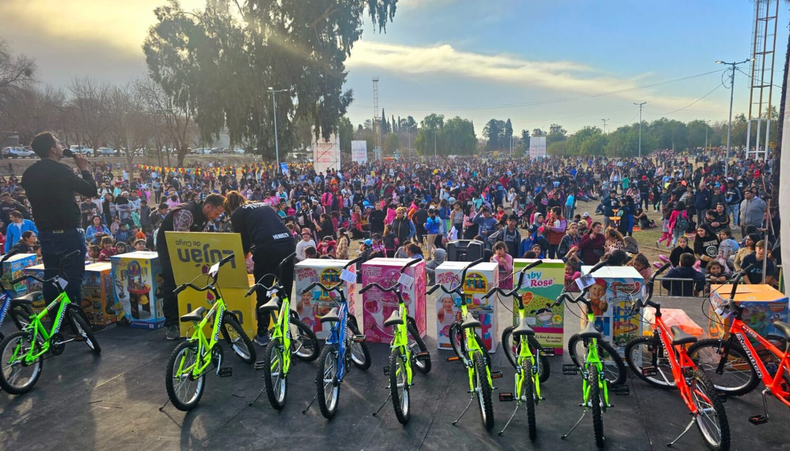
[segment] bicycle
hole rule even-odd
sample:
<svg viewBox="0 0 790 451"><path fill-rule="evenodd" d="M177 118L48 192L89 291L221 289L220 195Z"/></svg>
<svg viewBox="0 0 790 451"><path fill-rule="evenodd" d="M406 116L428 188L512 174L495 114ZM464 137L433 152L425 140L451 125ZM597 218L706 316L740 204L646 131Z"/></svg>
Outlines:
<svg viewBox="0 0 790 451"><path fill-rule="evenodd" d="M467 271L476 265L485 261L481 258L472 262L463 269L459 283L454 289L449 290L438 284L433 286L426 294L431 294L439 288L446 294L455 294L460 296L461 319L455 322L450 326L449 333L451 344L456 356L448 357L446 361L462 361L468 372L470 398L469 402L459 417L451 424L456 425L470 407L476 395L481 416L481 420L486 430L491 430L494 425L494 414L491 396L494 389L493 380L502 377L501 371L494 371L490 369L491 359L481 339L474 329L481 327L480 321L468 313L467 302L463 287Z"/></svg>
<svg viewBox="0 0 790 451"><path fill-rule="evenodd" d="M394 327L393 339L390 344L391 349L388 366L384 366L384 374L389 377L388 396L379 408L373 415L376 416L391 397L397 419L402 424L408 423L410 416L410 390L413 383L413 373L412 366L416 367L421 373L426 374L431 371L431 362L430 355L424 342L420 336L414 319L409 316L398 282L387 289L377 283L372 283L360 289L360 295L374 287L383 292L394 292L397 296L399 306L384 323L384 327ZM409 267L421 261L414 258L400 268L401 275ZM418 352L413 351L414 347L419 348Z"/></svg>
<svg viewBox="0 0 790 451"><path fill-rule="evenodd" d="M26 326L30 324L30 318L34 313L30 305L37 297L42 295L41 291L31 292L24 296L16 298L14 294L9 291L0 280L0 325L1 327L7 315L10 316L18 330L23 330ZM20 253L18 250L12 250L0 259L0 278L3 274L3 264L11 257ZM5 338L4 334L0 331L0 342Z"/></svg>
<svg viewBox="0 0 790 451"><path fill-rule="evenodd" d="M273 318L273 324L269 329L270 341L265 348L263 360L255 363L255 369L264 371L264 386L259 394L249 405L253 405L265 390L270 403L275 410L282 410L286 403L288 375L291 368L291 353L303 361L314 361L318 356L320 347L313 331L300 321L297 314L290 309L289 293L284 293L283 288L279 283L278 274L281 274L282 267L296 256L295 252L281 261L277 267L274 274L267 274L262 277L249 290L246 295L248 297L259 287L266 289L270 300L262 305L257 310L268 318ZM262 284L263 279L268 276L274 277L272 285L268 287ZM282 298L277 294L282 293Z"/></svg>
<svg viewBox="0 0 790 451"><path fill-rule="evenodd" d="M631 310L632 315L645 306L655 307L655 318L652 335L634 339L626 345L625 353L629 366L638 377L652 385L663 388L676 387L693 417L681 434L667 446L673 446L696 424L708 447L714 450L729 450L730 440L729 427L724 407L707 375L693 362L685 346L697 342L697 338L685 332L677 325L669 326L662 319L661 304L652 301L652 291L644 301L638 300ZM650 286L656 276L668 268L671 264L665 264L651 276L647 285Z"/></svg>
<svg viewBox="0 0 790 451"><path fill-rule="evenodd" d="M302 294L310 292L313 288L318 287L328 293L337 292L341 300L332 299L337 305L319 320L323 323L330 323L331 329L325 345L319 355L316 382L316 395L302 412L304 415L317 398L321 414L327 419L332 419L336 413L338 408L340 387L347 373L348 363L353 363L358 369L367 370L371 364L370 352L365 341L365 336L360 333L355 316L350 316L343 288L343 280L329 288L318 282L314 282L303 290ZM355 278L355 273L346 271Z"/></svg>
<svg viewBox="0 0 790 451"><path fill-rule="evenodd" d="M219 268L234 259L235 255L231 254L210 267L208 274L208 284L202 287L195 286L193 282L204 274L198 275L190 282L178 286L173 293L174 297L188 288L201 292L210 291L214 296L215 301L206 315L206 307L200 307L189 313L180 317L181 322L192 322L194 331L190 338L176 346L168 360L165 378L165 383L168 399L178 410L189 411L195 408L201 399L205 386L205 377L211 364L216 368L216 375L220 377L232 377L232 367L222 367L223 357L222 347L218 346L220 331L236 355L245 363L250 364L256 360L256 353L252 342L244 331L235 315L228 310L217 284ZM213 319L209 341L203 331Z"/></svg>
<svg viewBox="0 0 790 451"><path fill-rule="evenodd" d="M582 377L583 407L582 415L569 432L560 438L565 439L580 425L589 409L592 413L595 440L597 448L603 448L605 440L603 425L603 414L612 406L609 402L609 388L612 384L612 391L616 394L625 395L629 393L628 386L618 384L625 382L625 369L621 358L595 327L595 315L590 301L585 298L587 294L589 285L582 290L578 297L574 298L566 292L562 292L553 306L558 306L564 301L576 304L580 302L586 306L587 322L585 329L571 337L568 343L570 354L575 351L575 343L582 343L584 347L584 361L577 363L572 354L573 364L563 365L563 375L575 375L580 373ZM608 377L605 373L605 361L608 357L609 362L613 363L619 374L613 373ZM606 263L601 262L589 271L590 275ZM612 382L609 377L613 378L617 383Z"/></svg>
<svg viewBox="0 0 790 451"><path fill-rule="evenodd" d="M499 394L499 402L509 402L516 401L516 408L504 427L498 435L502 436L523 403L527 412L529 436L531 440L535 440L537 434L535 412L535 406L544 399L541 395L540 384L548 379L550 372L550 368L547 356L554 355L554 348L543 349L536 339L534 330L529 326L526 316L526 309L522 299L518 292L522 285L525 273L529 270L542 264L542 260L538 260L526 266L520 271L517 285L510 291L506 291L501 288L492 288L482 299L487 299L496 292L507 298L514 297L518 302L518 326L509 326L503 333L502 337L503 349L516 370L515 379L515 395L511 392L503 392Z"/></svg>
<svg viewBox="0 0 790 451"><path fill-rule="evenodd" d="M727 337L719 339L707 339L698 341L689 348L688 353L692 360L709 375L716 390L726 395L739 396L753 391L761 380L765 387L762 393L764 415L755 415L748 418L753 425L765 424L768 420L766 395L771 394L786 406L790 407L790 324L778 321L773 322L773 326L785 336L771 335L762 337L742 321L744 308L733 301L741 278L751 268L747 267L735 276L730 298L721 307L721 313L732 317ZM755 339L765 349L765 353L758 351L749 338ZM780 347L784 343L784 352Z"/></svg>
<svg viewBox="0 0 790 451"><path fill-rule="evenodd" d="M97 355L101 353L101 348L85 318L81 308L72 302L65 290L68 281L63 278L63 262L82 253L78 250L64 256L61 260L59 275L45 280L31 275L24 275L12 281L12 285L30 278L44 284L49 284L56 288L58 295L42 312L29 316L29 323L21 330L11 333L0 342L0 388L11 394L18 395L26 393L37 383L43 369L44 355L49 352L53 357L62 354L67 343L78 340L75 338L66 339L60 332L64 317L68 320L74 332ZM34 293L30 295L10 301L24 311L31 311L32 297ZM43 318L48 315L54 318L52 328L48 331L42 323ZM30 373L25 375L25 370Z"/></svg>

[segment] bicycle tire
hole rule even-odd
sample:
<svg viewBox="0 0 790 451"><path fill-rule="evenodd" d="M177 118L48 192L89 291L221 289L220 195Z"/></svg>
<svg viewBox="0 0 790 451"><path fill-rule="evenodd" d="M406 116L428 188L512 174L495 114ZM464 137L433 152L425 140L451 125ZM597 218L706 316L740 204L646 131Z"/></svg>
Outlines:
<svg viewBox="0 0 790 451"><path fill-rule="evenodd" d="M752 363L746 356L741 346L736 345L731 346L729 342L716 339L702 339L688 347L688 355L700 369L704 371L713 384L714 389L729 396L742 396L752 391L759 385L760 380ZM722 351L728 351L728 360L724 368L724 373L719 376L716 371L723 355L719 351L720 346Z"/></svg>
<svg viewBox="0 0 790 451"><path fill-rule="evenodd" d="M268 399L273 408L277 410L282 410L285 406L287 394L287 375L283 373L284 367L283 352L279 337L270 341L266 346L262 364L264 373L264 384ZM276 365L277 371L273 370Z"/></svg>
<svg viewBox="0 0 790 451"><path fill-rule="evenodd" d="M725 410L721 401L718 397L711 381L703 371L699 370L695 370L691 373L690 386L692 402L700 413L696 422L698 429L709 448L714 451L723 450L729 450L730 446L730 435L729 426ZM715 415L709 415L711 412L711 406ZM714 428L719 430L712 430Z"/></svg>
<svg viewBox="0 0 790 451"><path fill-rule="evenodd" d="M320 353L320 344L314 332L293 315L289 319L290 323L291 343L291 352L297 359L308 362L316 360Z"/></svg>
<svg viewBox="0 0 790 451"><path fill-rule="evenodd" d="M494 425L494 415L492 401L492 388L488 382L485 361L483 355L479 353L474 353L474 366L473 383L478 396L478 405L481 416L481 420L486 430L491 430Z"/></svg>
<svg viewBox="0 0 790 451"><path fill-rule="evenodd" d="M257 358L257 353L254 345L242 328L235 316L226 312L223 319L222 330L223 337L234 353L243 362L247 364L251 364L255 362Z"/></svg>
<svg viewBox="0 0 790 451"><path fill-rule="evenodd" d="M371 357L369 349L366 342L357 343L353 341L351 337L347 335L347 350L350 354L351 360L356 367L363 370L369 369L371 365ZM355 317L349 316L347 324L348 329L355 335L359 335L360 333Z"/></svg>
<svg viewBox="0 0 790 451"><path fill-rule="evenodd" d="M195 408L199 402L203 394L205 386L205 372L196 380L191 380L196 383L194 393L190 398L183 401L179 395L180 390L174 384L174 376L179 368L187 368L195 364L201 358L198 354L198 347L196 343L185 341L177 345L171 354L168 360L166 372L166 388L168 396L171 402L178 410L185 411L189 411ZM189 364L182 364L183 360L189 358L189 354L193 355L197 359ZM191 379L191 374L183 376L182 382Z"/></svg>
<svg viewBox="0 0 790 451"><path fill-rule="evenodd" d="M101 348L93 333L91 328L82 316L82 312L74 309L69 309L67 313L72 329L75 333L81 336L84 340L86 344L92 351L96 355L101 354Z"/></svg>
<svg viewBox="0 0 790 451"><path fill-rule="evenodd" d="M8 302L12 302L11 306L9 310L9 314L11 317L18 330L23 330L26 326L30 324L30 318L34 313L32 309L28 304L20 303L13 303L13 300Z"/></svg>
<svg viewBox="0 0 790 451"><path fill-rule="evenodd" d="M663 342L654 335L647 337L639 337L632 340L625 346L625 356L629 366L634 374L642 380L654 386L665 389L670 388L674 388L676 384L669 359L666 356L667 351L664 347ZM652 364L652 356L657 350L656 346L660 346L663 349L664 355L657 358L658 365L656 366L657 376L648 376L643 373L643 368L648 364Z"/></svg>
<svg viewBox="0 0 790 451"><path fill-rule="evenodd" d="M591 365L590 367L588 384L590 384L590 391L589 400L592 413L594 433L596 445L599 449L604 449L605 441L601 403L602 402L599 383L600 379L596 365Z"/></svg>
<svg viewBox="0 0 790 451"><path fill-rule="evenodd" d="M30 348L25 349L22 343L26 340L32 347L32 338L30 334L24 331L15 331L4 338L0 344L0 386L5 392L15 395L21 395L31 390L37 382L43 370L43 360L40 356L33 364L23 368L32 368L32 373L27 379L26 383L19 385L15 385L16 380L16 376L11 377L11 373L6 371L10 367L6 367L7 362L10 362L11 355L26 354ZM13 351L18 346L23 346L21 351ZM8 349L12 350L10 354L5 351Z"/></svg>
<svg viewBox="0 0 790 451"><path fill-rule="evenodd" d="M322 350L318 360L318 367L316 379L317 397L319 408L323 416L327 419L332 419L337 411L339 400L340 383L337 381L338 361L338 353L336 349L336 345L327 345ZM325 381L329 375L329 381ZM331 389L327 393L327 388Z"/></svg>
<svg viewBox="0 0 790 451"><path fill-rule="evenodd" d="M544 384L548 379L551 373L549 359L539 352L542 347L534 336L528 336L528 342L534 355L538 356L537 362L539 381ZM502 345L504 353L511 365L516 368L517 364L517 360L520 350L520 341L515 347L512 343L512 332L516 326L509 326L503 331L502 338Z"/></svg>
<svg viewBox="0 0 790 451"><path fill-rule="evenodd" d="M532 362L527 358L523 368L524 374L522 392L524 394L528 420L528 431L530 440L535 441L537 434L536 424L535 399L536 400L532 370Z"/></svg>
<svg viewBox="0 0 790 451"><path fill-rule="evenodd" d="M451 346L456 356L463 360L466 358L462 353L460 347L460 342L463 338L463 335L459 333L460 329L459 323L455 321L450 327L448 334L450 340Z"/></svg>
<svg viewBox="0 0 790 451"><path fill-rule="evenodd" d="M410 389L406 369L407 364L399 348L396 348L391 351L389 359L389 374L390 392L396 417L401 424L408 424L410 417Z"/></svg>
<svg viewBox="0 0 790 451"><path fill-rule="evenodd" d="M597 341L599 349L599 355L604 367L604 377L611 385L621 385L625 383L627 375L623 361L615 349L605 340L599 339ZM577 353L577 344L585 342L578 334L573 334L568 341L568 350L569 356L576 366L583 368L586 359L580 357ZM609 356L608 360L605 356Z"/></svg>
<svg viewBox="0 0 790 451"><path fill-rule="evenodd" d="M408 334L414 342L414 344L410 346L413 359L415 351L414 347L418 348L418 352L428 352L427 347L420 336L416 326L416 322L409 316L407 326ZM432 365L430 358L430 352L427 360L414 360L414 366L420 373L426 374L431 371Z"/></svg>

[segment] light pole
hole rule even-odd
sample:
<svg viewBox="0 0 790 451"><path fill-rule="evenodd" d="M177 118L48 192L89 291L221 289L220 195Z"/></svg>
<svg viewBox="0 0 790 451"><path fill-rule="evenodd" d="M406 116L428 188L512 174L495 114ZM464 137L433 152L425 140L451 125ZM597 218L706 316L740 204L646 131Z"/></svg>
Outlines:
<svg viewBox="0 0 790 451"><path fill-rule="evenodd" d="M706 131L705 144L705 152L709 151L708 150L708 128L709 128L708 124L710 121L711 120L706 120L704 121L706 126L705 131Z"/></svg>
<svg viewBox="0 0 790 451"><path fill-rule="evenodd" d="M646 102L639 103L635 103L633 104L639 106L639 144L638 155L641 159L641 154L642 132L642 111L643 105L644 105L649 102L644 101Z"/></svg>
<svg viewBox="0 0 790 451"><path fill-rule="evenodd" d="M752 61L752 59L748 59L738 62L726 62L719 60L715 63L731 66L731 94L729 115L729 119L726 154L725 167L725 180L728 176L728 170L730 153L732 122L733 99L734 95L734 89L735 71L737 66Z"/></svg>
<svg viewBox="0 0 790 451"><path fill-rule="evenodd" d="M605 136L606 132L606 122L610 120L611 119L601 119L601 120L603 123L603 133Z"/></svg>
<svg viewBox="0 0 790 451"><path fill-rule="evenodd" d="M437 157L437 133L434 129L434 144L435 156L435 160Z"/></svg>
<svg viewBox="0 0 790 451"><path fill-rule="evenodd" d="M275 145L276 155L275 174L282 174L279 164L279 148L278 144L277 123L276 103L275 96L277 93L284 92L290 90L286 89L274 90L273 87L268 87L268 91L272 94L273 107L274 129Z"/></svg>

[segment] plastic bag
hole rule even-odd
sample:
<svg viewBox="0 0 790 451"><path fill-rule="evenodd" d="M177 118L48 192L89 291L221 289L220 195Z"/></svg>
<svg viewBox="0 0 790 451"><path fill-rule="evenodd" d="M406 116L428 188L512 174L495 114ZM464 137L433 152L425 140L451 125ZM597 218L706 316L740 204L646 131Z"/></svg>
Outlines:
<svg viewBox="0 0 790 451"><path fill-rule="evenodd" d="M678 309L662 308L662 318L667 326L678 326L685 332L699 338L704 338L707 336L703 328L697 324L682 310ZM646 307L643 312L643 319L651 325L654 325L655 315L655 309L652 307ZM645 331L652 330L646 327Z"/></svg>

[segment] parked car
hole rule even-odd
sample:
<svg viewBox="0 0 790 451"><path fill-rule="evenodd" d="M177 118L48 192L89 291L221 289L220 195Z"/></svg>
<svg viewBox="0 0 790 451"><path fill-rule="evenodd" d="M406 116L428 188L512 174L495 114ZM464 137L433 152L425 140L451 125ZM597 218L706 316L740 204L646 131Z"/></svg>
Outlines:
<svg viewBox="0 0 790 451"><path fill-rule="evenodd" d="M94 150L91 148L79 145L71 145L70 148L71 152L75 154L79 154L92 157L94 154Z"/></svg>
<svg viewBox="0 0 790 451"><path fill-rule="evenodd" d="M116 154L115 150L109 147L101 147L97 150L98 152L98 156L115 156Z"/></svg>
<svg viewBox="0 0 790 451"><path fill-rule="evenodd" d="M22 147L7 147L2 149L2 158L35 158L35 153L31 150L27 150Z"/></svg>
<svg viewBox="0 0 790 451"><path fill-rule="evenodd" d="M244 149L240 148L234 148L233 151L234 153L243 155L245 153Z"/></svg>

